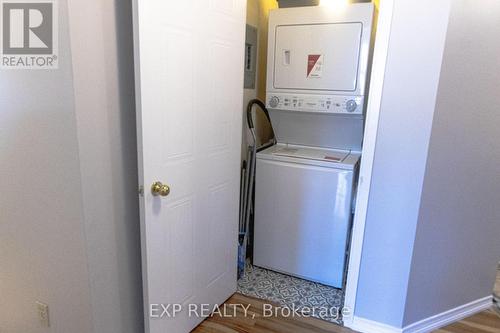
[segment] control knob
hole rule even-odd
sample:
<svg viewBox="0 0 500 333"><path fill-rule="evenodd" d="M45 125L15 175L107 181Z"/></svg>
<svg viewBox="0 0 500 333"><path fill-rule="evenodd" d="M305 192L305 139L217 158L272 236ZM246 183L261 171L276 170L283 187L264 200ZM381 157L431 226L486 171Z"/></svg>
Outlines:
<svg viewBox="0 0 500 333"><path fill-rule="evenodd" d="M348 100L346 103L346 108L347 112L351 113L355 111L356 110L358 106L356 101L354 100Z"/></svg>
<svg viewBox="0 0 500 333"><path fill-rule="evenodd" d="M269 103L270 107L275 108L279 105L279 98L276 96L274 96L270 98Z"/></svg>

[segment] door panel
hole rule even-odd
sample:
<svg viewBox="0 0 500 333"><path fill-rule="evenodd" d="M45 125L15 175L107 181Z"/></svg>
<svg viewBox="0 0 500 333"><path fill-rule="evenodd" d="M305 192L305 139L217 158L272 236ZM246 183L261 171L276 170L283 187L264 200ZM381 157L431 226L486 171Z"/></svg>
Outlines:
<svg viewBox="0 0 500 333"><path fill-rule="evenodd" d="M221 304L236 290L236 271L240 149L242 114L244 45L246 0L185 1L134 0L134 18L139 166L139 182L145 191L140 198L141 210L141 231L146 332L188 332L204 319L188 315L187 304ZM184 304L183 312L172 318L151 318L149 314L150 304L170 304ZM167 197L153 196L150 187L155 180L170 185L171 191Z"/></svg>

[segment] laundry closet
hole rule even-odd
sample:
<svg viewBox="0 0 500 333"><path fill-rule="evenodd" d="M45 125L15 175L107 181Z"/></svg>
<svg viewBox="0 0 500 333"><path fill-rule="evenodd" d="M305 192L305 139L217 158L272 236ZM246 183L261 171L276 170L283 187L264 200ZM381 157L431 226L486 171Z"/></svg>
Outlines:
<svg viewBox="0 0 500 333"><path fill-rule="evenodd" d="M491 287L479 281L489 281L488 271L499 259L487 254L494 248L494 213L480 208L495 207L494 168L483 168L482 178L468 177L478 162L494 155L485 142L494 143L497 97L490 88L498 84L494 72L497 47L487 32L496 31L498 7L494 1L479 5L463 1L261 0L160 1L134 0L133 12L141 247L145 332L190 332L208 316L193 316L188 310L191 305L220 306L239 292L245 301L255 297L283 308L320 310L309 315L363 332L429 331L456 319L491 303ZM157 318L150 313L160 305L178 305L182 311L175 317ZM463 154L456 154L456 141L466 148ZM475 279L481 288L462 288ZM462 48L464 37L472 47Z"/></svg>
<svg viewBox="0 0 500 333"><path fill-rule="evenodd" d="M312 316L341 325L354 308L351 303L357 293L348 291L348 264L353 249L360 250L361 245L351 246L359 169L365 146L363 142L377 7L369 1L298 1L214 0L197 2L136 1L134 11L134 31L138 132L139 182L143 284L146 332L185 332L195 328L204 318L190 315L187 309L192 304L221 305L236 292L295 310L310 309ZM174 318L154 318L150 312L159 304L177 304L182 311ZM259 16L245 27L245 17Z"/></svg>
<svg viewBox="0 0 500 333"><path fill-rule="evenodd" d="M248 125L255 139L255 118L263 125L268 122L274 136L268 144L259 145L263 140L254 140L243 164L240 215L240 276L237 290L243 294L276 302L288 307L342 310L360 162L363 140L376 10L373 3L358 3L330 6L286 6L292 2L281 1L281 7L269 11L266 65L266 86L264 104L251 100L247 109ZM341 314L329 311L315 316L336 323L342 323ZM247 27L247 47L256 38L251 38L253 29ZM246 55L246 64L258 62L250 57L257 55L249 51ZM245 270L242 269L242 258L246 258ZM246 71L246 77L256 73ZM258 119L255 114L266 115Z"/></svg>

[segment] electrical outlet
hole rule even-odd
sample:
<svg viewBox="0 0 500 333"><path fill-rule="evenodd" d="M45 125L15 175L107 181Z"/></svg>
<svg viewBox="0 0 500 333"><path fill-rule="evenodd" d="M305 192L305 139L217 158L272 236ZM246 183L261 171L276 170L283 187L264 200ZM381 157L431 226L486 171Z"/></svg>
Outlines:
<svg viewBox="0 0 500 333"><path fill-rule="evenodd" d="M49 309L48 305L37 301L36 304L38 315L38 317L43 328L44 327L49 327L50 322L49 321Z"/></svg>

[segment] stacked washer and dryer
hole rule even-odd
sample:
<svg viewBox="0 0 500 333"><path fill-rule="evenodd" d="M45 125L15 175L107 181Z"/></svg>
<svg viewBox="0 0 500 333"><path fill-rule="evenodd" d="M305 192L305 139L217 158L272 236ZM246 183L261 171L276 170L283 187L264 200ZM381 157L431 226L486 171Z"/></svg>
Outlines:
<svg viewBox="0 0 500 333"><path fill-rule="evenodd" d="M269 111L276 138L277 144L257 154L255 194L254 247L254 265L339 288L343 288L347 261L358 166L361 152L364 126L364 115L369 57L374 9L372 3L350 5L336 10L326 7L302 7L273 10L270 14L269 23L267 86L266 105Z"/></svg>

